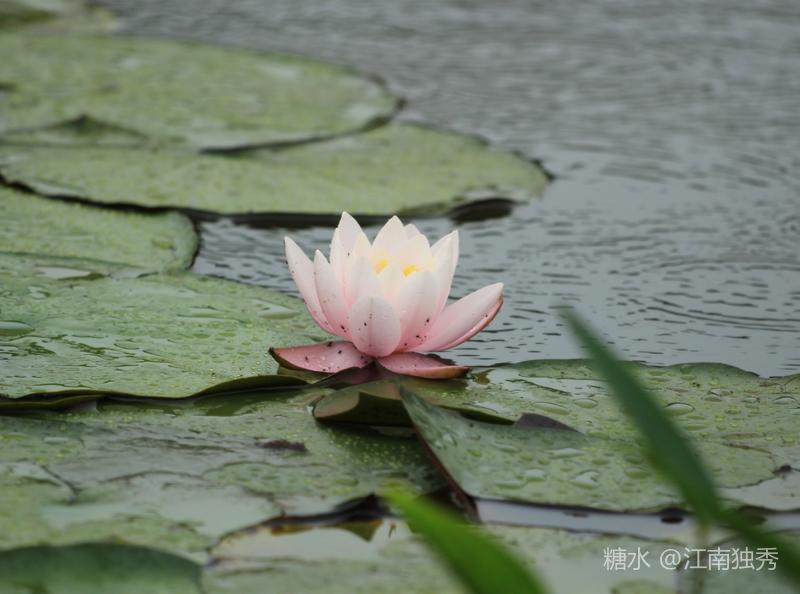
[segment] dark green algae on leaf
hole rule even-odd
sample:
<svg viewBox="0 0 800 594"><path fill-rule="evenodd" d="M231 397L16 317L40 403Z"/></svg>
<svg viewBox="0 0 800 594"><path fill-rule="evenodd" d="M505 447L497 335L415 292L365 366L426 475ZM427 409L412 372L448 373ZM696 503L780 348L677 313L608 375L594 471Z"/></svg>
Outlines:
<svg viewBox="0 0 800 594"><path fill-rule="evenodd" d="M100 203L133 205L154 208L173 208L228 214L268 213L335 214L345 211L361 215L402 214L442 214L455 207L489 198L530 199L541 194L548 180L544 172L533 163L513 153L489 147L479 139L408 124L392 124L361 134L276 151L263 149L226 154L198 154L178 147L118 146L113 150L97 146L59 147L71 133L69 128L56 129L37 141L0 144L0 172L6 179L46 195L75 197ZM96 126L86 131L73 133L77 143L135 143L135 139L116 134L98 132Z"/></svg>
<svg viewBox="0 0 800 594"><path fill-rule="evenodd" d="M62 545L95 541L128 543L157 548L203 562L208 548L225 534L282 514L304 515L330 512L341 504L402 483L426 493L441 487L441 481L415 440L389 437L375 433L334 430L316 424L307 408L313 394L271 392L207 397L191 401L154 403L102 401L95 410L57 414L0 416L0 543L0 549L49 544Z"/></svg>
<svg viewBox="0 0 800 594"><path fill-rule="evenodd" d="M267 354L268 345L312 343L323 338L299 300L265 289L183 272L167 275L138 276L127 267L109 264L99 272L97 263L72 259L0 254L0 361L4 370L0 380L1 406L26 396L59 396L89 394L120 394L164 398L178 398L200 393L304 382L290 377L276 377L277 365Z"/></svg>
<svg viewBox="0 0 800 594"><path fill-rule="evenodd" d="M145 270L163 271L186 269L193 260L198 240L191 221L179 213L151 214L112 211L83 204L45 199L0 187L0 253L37 254L67 258L84 258L83 266L95 259L101 269L108 263L126 264Z"/></svg>
<svg viewBox="0 0 800 594"><path fill-rule="evenodd" d="M0 65L0 80L10 89L0 108L0 130L29 130L59 124L84 116L157 139L184 142L200 148L222 148L304 141L354 131L392 116L398 101L381 86L342 67L293 56L163 40L75 35L7 33L0 35L0 55L8 57Z"/></svg>

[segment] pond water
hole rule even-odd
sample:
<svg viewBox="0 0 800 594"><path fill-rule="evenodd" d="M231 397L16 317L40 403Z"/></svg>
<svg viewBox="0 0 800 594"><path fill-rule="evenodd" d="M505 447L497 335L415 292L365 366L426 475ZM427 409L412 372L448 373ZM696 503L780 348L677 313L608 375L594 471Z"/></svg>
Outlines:
<svg viewBox="0 0 800 594"><path fill-rule="evenodd" d="M800 7L790 0L735 4L726 0L648 2L609 0L591 3L502 0L494 2L397 0L365 3L349 0L314 3L211 0L200 4L191 0L105 0L130 31L295 52L351 65L384 78L392 89L409 100L400 117L482 136L540 161L557 178L539 202L517 206L506 216L484 220L428 219L418 225L427 233L443 234L456 223L462 232L463 254L453 291L456 297L497 279L506 283L506 305L488 332L451 353L460 363L477 364L579 356L579 351L563 330L555 307L574 305L629 358L662 365L693 361L724 362L767 376L800 372L800 86ZM325 248L331 234L329 225L288 230L281 227L255 229L223 220L202 224L202 245L195 271L294 291L282 254L282 237L289 232L305 249Z"/></svg>

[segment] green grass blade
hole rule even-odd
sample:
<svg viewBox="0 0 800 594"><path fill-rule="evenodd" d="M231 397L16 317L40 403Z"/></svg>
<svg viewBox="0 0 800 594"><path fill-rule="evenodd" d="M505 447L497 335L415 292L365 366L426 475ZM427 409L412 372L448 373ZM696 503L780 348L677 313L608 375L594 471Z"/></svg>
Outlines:
<svg viewBox="0 0 800 594"><path fill-rule="evenodd" d="M693 449L678 429L662 411L662 407L585 323L580 320L571 312L566 312L565 318L571 329L576 334L591 357L598 371L609 385L611 392L620 403L623 409L637 424L649 448L653 461L680 490L701 521L710 521L718 517L721 509L714 485Z"/></svg>
<svg viewBox="0 0 800 594"><path fill-rule="evenodd" d="M749 522L738 512L725 509L717 494L713 481L687 439L665 414L657 400L640 383L595 333L573 313L568 311L564 314L568 325L578 337L592 358L597 369L609 386L610 392L621 404L623 409L635 422L648 445L653 461L681 492L701 521L717 523L734 531L742 540L757 548L773 548L779 550L777 569L800 586L800 550L778 534L768 532Z"/></svg>
<svg viewBox="0 0 800 594"><path fill-rule="evenodd" d="M387 494L387 498L404 515L412 528L423 536L428 544L440 557L456 576L475 594L537 594L546 592L540 582L521 561L499 544L476 529L471 529L450 512L434 504L417 499L413 495L403 492Z"/></svg>

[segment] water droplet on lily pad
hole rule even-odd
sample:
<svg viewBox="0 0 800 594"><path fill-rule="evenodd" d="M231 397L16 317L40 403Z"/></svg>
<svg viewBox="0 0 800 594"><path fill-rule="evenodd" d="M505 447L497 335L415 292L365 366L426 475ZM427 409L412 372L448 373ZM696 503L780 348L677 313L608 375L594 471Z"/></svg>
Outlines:
<svg viewBox="0 0 800 594"><path fill-rule="evenodd" d="M694 411L694 407L688 404L679 402L669 403L665 408L665 411L672 416L681 416L689 413Z"/></svg>
<svg viewBox="0 0 800 594"><path fill-rule="evenodd" d="M23 322L4 320L0 320L0 335L7 336L16 336L28 334L34 330L33 327Z"/></svg>

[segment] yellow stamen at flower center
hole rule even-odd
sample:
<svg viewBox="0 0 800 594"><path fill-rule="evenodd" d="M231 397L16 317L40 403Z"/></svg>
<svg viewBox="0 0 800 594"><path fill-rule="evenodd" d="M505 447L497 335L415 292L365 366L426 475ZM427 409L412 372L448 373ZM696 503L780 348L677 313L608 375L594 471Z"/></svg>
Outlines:
<svg viewBox="0 0 800 594"><path fill-rule="evenodd" d="M375 272L378 273L382 272L388 265L390 261L386 258L384 258L377 261L374 266Z"/></svg>
<svg viewBox="0 0 800 594"><path fill-rule="evenodd" d="M408 277L412 273L420 271L420 269L414 264L410 264L405 267L404 267L402 271L404 275L404 276Z"/></svg>

